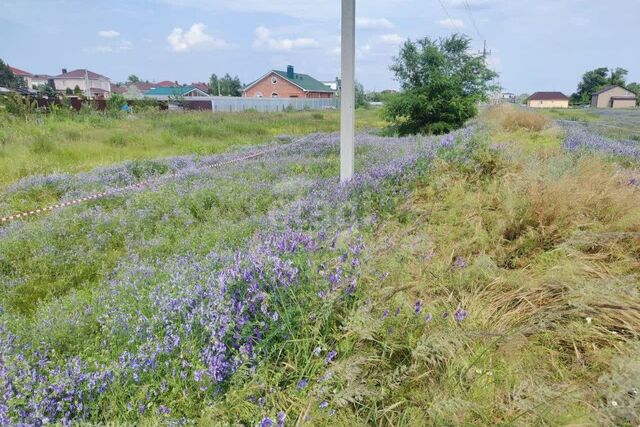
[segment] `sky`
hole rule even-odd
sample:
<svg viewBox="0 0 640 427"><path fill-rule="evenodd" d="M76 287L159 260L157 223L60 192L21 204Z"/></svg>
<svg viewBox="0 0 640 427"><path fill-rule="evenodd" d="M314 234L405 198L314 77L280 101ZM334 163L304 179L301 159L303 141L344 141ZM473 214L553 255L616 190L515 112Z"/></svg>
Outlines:
<svg viewBox="0 0 640 427"><path fill-rule="evenodd" d="M170 80L185 83L207 81L212 73L237 75L247 84L272 69L284 69L291 63L297 72L309 74L320 80L334 80L340 73L340 0L0 0L0 58L11 65L36 74L58 75L62 69L86 68L107 76L115 82L124 81L131 73L150 81ZM368 91L398 88L389 67L402 42L408 38L443 37L455 32L465 33L473 38L473 50L480 51L485 39L490 52L490 64L500 75L499 82L505 91L520 93L556 90L571 94L585 71L599 67L622 67L629 70L629 81L640 81L639 22L640 0L414 0L357 0L357 52L356 77Z"/></svg>

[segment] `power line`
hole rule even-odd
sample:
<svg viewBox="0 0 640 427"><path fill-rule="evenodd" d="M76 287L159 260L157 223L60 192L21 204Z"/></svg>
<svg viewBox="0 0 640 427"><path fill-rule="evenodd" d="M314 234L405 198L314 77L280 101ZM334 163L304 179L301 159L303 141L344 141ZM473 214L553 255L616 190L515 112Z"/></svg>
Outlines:
<svg viewBox="0 0 640 427"><path fill-rule="evenodd" d="M481 40L486 40L480 31L476 21L474 17L470 6L468 2L468 0L463 0L463 4L468 14L474 28L476 32Z"/></svg>
<svg viewBox="0 0 640 427"><path fill-rule="evenodd" d="M438 1L440 4L445 13L448 17L449 19L453 20L453 18L451 14L449 12L447 8L443 2L442 0L438 0Z"/></svg>

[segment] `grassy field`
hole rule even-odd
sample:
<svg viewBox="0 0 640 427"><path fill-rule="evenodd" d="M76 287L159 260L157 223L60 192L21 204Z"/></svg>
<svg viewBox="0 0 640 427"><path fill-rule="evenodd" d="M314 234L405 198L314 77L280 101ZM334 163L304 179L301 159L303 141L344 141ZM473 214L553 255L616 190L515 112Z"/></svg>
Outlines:
<svg viewBox="0 0 640 427"><path fill-rule="evenodd" d="M0 115L0 188L24 177L57 173L76 173L125 161L133 161L181 155L209 155L223 152L231 148L267 142L280 135L298 136L314 132L331 132L339 130L339 112L334 111L318 112L296 112L269 114L253 112L226 114L186 113L182 114L153 112L127 116L112 116L95 113L59 117L55 115L23 118L17 119L7 115ZM358 111L358 126L362 129L382 127L377 109Z"/></svg>
<svg viewBox="0 0 640 427"><path fill-rule="evenodd" d="M213 172L182 158L146 162L142 170L121 163L73 177L28 179L4 192L4 209L48 198L64 198L150 176L159 176L149 188L0 228L0 390L7 404L0 405L0 424L77 421L104 423L215 425L570 425L637 425L640 421L640 197L637 146L591 133L589 126L559 127L549 115L502 108L486 110L470 127L443 137L385 138L369 134L359 135L356 153L358 178L346 187L337 183L339 142L336 135L318 134L300 143L283 143L269 156ZM313 113L297 116L297 129L319 130ZM179 179L161 178L171 167L190 171ZM365 112L364 127L380 125L372 112ZM297 133L278 129L252 142L263 142L280 133ZM616 125L632 127L635 120L616 117ZM164 120L202 120L197 114ZM330 131L336 120L323 112Z"/></svg>

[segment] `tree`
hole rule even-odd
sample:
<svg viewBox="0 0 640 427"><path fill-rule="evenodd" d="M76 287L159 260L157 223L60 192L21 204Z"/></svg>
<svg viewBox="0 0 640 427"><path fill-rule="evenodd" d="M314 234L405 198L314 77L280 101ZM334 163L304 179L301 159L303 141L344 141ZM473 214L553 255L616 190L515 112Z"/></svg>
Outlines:
<svg viewBox="0 0 640 427"><path fill-rule="evenodd" d="M357 82L355 84L355 108L368 108L369 106L369 102L363 86L361 83Z"/></svg>
<svg viewBox="0 0 640 427"><path fill-rule="evenodd" d="M48 85L41 85L37 87L37 92L39 97L56 98L58 97L58 92L51 86L47 84Z"/></svg>
<svg viewBox="0 0 640 427"><path fill-rule="evenodd" d="M135 75L131 74L133 75L129 75L127 81L130 83L139 83L141 81L139 77Z"/></svg>
<svg viewBox="0 0 640 427"><path fill-rule="evenodd" d="M633 92L637 95L637 105L640 105L640 83L635 82L627 84L627 89Z"/></svg>
<svg viewBox="0 0 640 427"><path fill-rule="evenodd" d="M219 79L218 78L216 74L212 74L209 80L209 84L208 86L209 88L208 93L212 95L220 95Z"/></svg>
<svg viewBox="0 0 640 427"><path fill-rule="evenodd" d="M384 108L384 117L394 124L393 128L401 135L420 133L445 133L463 126L467 120L477 115L479 102L488 101L490 92L497 90L495 79L499 76L487 67L486 57L475 55L470 52L471 39L467 35L454 34L449 37L436 40L427 37L415 42L408 40L402 46L391 68L400 84L402 91L389 99Z"/></svg>
<svg viewBox="0 0 640 427"><path fill-rule="evenodd" d="M516 97L516 104L521 105L526 104L528 99L531 96L527 93L522 93Z"/></svg>
<svg viewBox="0 0 640 427"><path fill-rule="evenodd" d="M76 85L73 91L74 95L79 96L81 96L83 93L79 86L77 85Z"/></svg>
<svg viewBox="0 0 640 427"><path fill-rule="evenodd" d="M608 83L611 85L626 86L626 77L628 74L628 70L619 67L614 70L613 68L610 72L609 81Z"/></svg>
<svg viewBox="0 0 640 427"><path fill-rule="evenodd" d="M576 93L572 94L571 98L572 104L590 104L592 95L603 88L609 85L614 85L625 86L628 73L626 69L620 67L610 70L606 67L601 67L587 72L582 76L582 80L578 85Z"/></svg>
<svg viewBox="0 0 640 427"><path fill-rule="evenodd" d="M73 95L73 90L70 88L66 88L65 91L65 95Z"/></svg>
<svg viewBox="0 0 640 427"><path fill-rule="evenodd" d="M26 87L26 83L23 78L15 75L12 71L10 67L0 59L0 86L10 88L22 88Z"/></svg>
<svg viewBox="0 0 640 427"><path fill-rule="evenodd" d="M218 78L217 74L212 74L209 80L209 93L213 95L228 96L241 96L242 86L243 86L240 80L237 76L233 78L227 73L222 78Z"/></svg>

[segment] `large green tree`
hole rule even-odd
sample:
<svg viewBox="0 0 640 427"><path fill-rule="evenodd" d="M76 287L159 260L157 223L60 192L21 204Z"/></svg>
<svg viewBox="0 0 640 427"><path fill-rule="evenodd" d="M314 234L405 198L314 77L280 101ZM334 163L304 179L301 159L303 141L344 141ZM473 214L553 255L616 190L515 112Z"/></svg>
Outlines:
<svg viewBox="0 0 640 427"><path fill-rule="evenodd" d="M385 104L384 113L386 119L393 123L393 128L400 134L432 133L437 134L448 132L463 126L466 121L476 115L480 101L487 101L491 92L498 89L495 83L497 73L488 68L485 56L473 54L470 49L471 39L465 35L456 34L437 40L428 38L415 41L407 40L402 46L391 68L401 85L402 91L393 97Z"/></svg>
<svg viewBox="0 0 640 427"><path fill-rule="evenodd" d="M211 95L230 96L241 96L242 88L243 86L238 76L232 78L227 72L222 78L218 78L217 74L212 74L209 81L209 92Z"/></svg>
<svg viewBox="0 0 640 427"><path fill-rule="evenodd" d="M4 61L0 59L0 87L15 88L23 88L27 86L24 79L14 74L9 66Z"/></svg>
<svg viewBox="0 0 640 427"><path fill-rule="evenodd" d="M582 77L582 81L578 84L577 91L570 97L573 104L587 104L591 102L591 98L594 93L609 85L614 85L625 86L628 73L626 69L618 67L610 70L606 67L602 67L586 72Z"/></svg>

